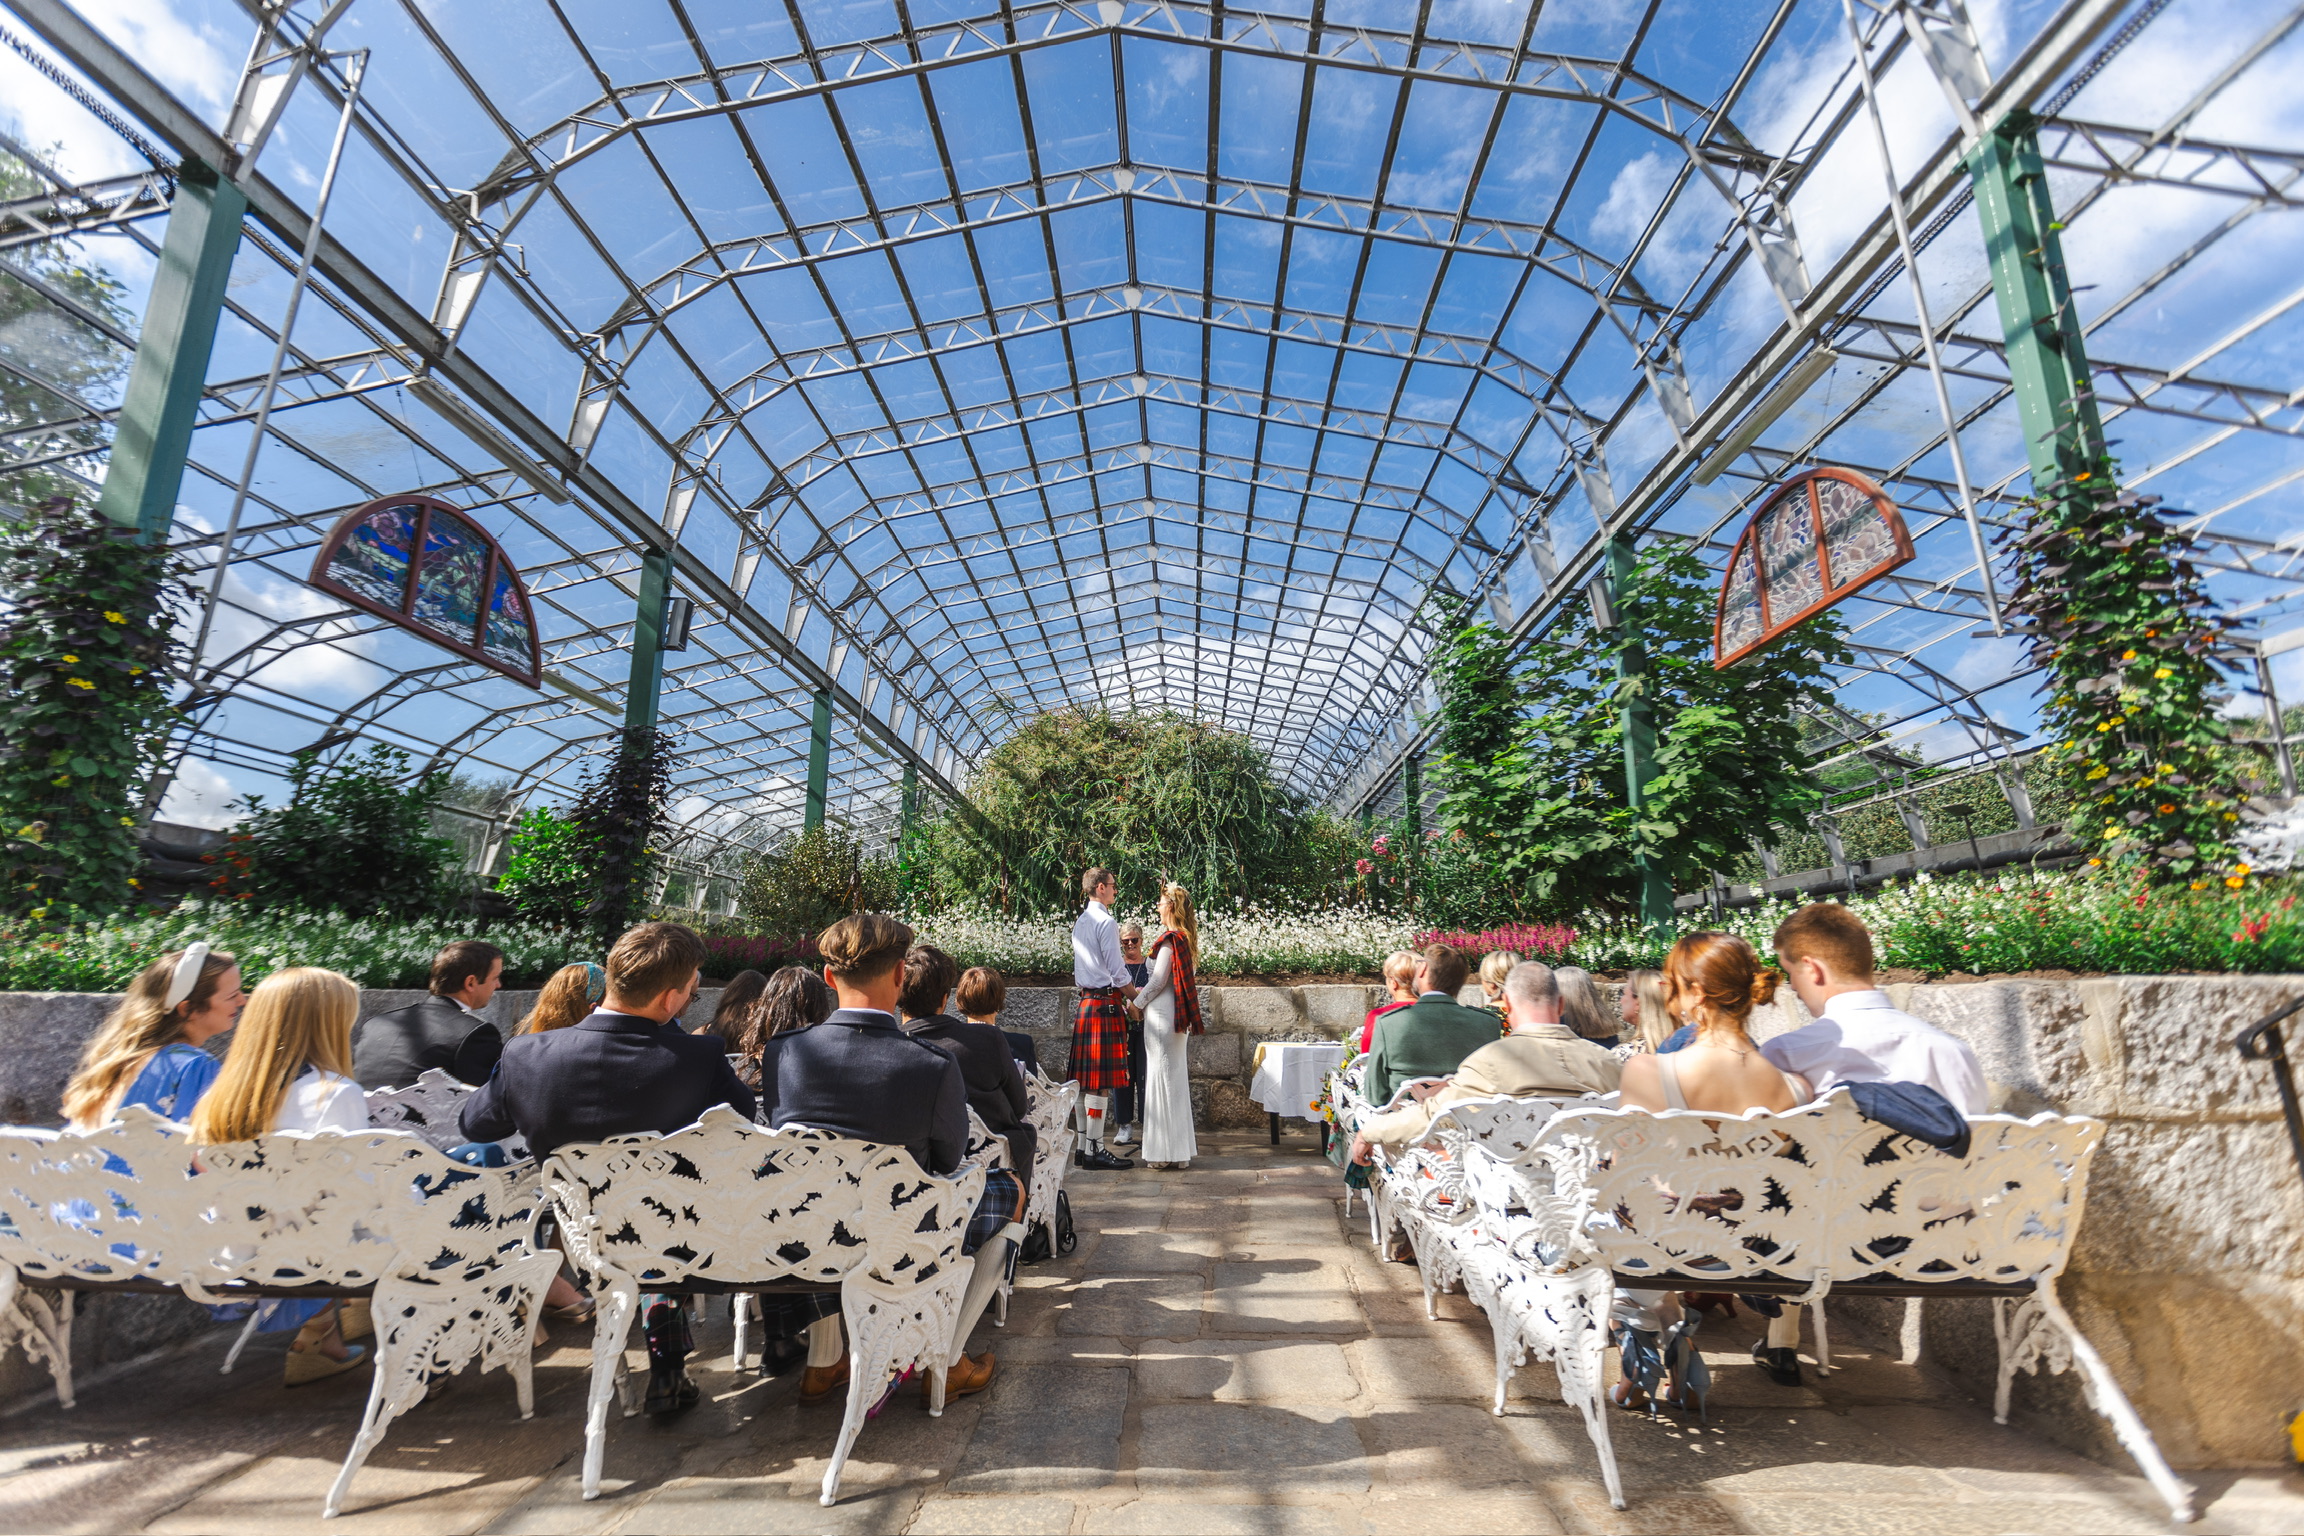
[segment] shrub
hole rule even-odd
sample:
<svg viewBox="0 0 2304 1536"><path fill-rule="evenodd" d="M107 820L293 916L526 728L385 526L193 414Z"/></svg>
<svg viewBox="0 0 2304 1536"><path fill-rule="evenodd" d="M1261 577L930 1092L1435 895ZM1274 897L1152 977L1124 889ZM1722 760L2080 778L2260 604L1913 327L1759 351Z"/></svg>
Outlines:
<svg viewBox="0 0 2304 1536"><path fill-rule="evenodd" d="M903 903L897 869L893 860L869 856L854 835L838 824L828 823L788 837L765 852L755 853L745 863L738 890L738 913L754 932L809 940L843 916L856 911L890 911Z"/></svg>
<svg viewBox="0 0 2304 1536"><path fill-rule="evenodd" d="M570 928L582 925L596 889L597 842L594 835L550 807L536 807L521 814L508 836L508 860L497 890L524 919L556 927Z"/></svg>
<svg viewBox="0 0 2304 1536"><path fill-rule="evenodd" d="M263 906L302 907L320 899L352 916L424 917L448 912L460 894L457 845L431 833L433 813L448 777L439 771L408 779L409 754L392 747L374 744L363 757L346 756L324 765L315 753L299 753L287 773L293 791L287 804L271 808L256 794L239 803L251 814L233 829L224 853L208 856L221 870L213 886L219 896Z"/></svg>

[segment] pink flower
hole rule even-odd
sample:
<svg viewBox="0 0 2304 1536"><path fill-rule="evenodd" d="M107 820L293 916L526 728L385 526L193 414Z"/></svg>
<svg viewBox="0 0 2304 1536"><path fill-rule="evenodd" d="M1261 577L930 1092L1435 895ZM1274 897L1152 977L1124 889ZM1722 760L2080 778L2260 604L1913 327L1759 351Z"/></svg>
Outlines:
<svg viewBox="0 0 2304 1536"><path fill-rule="evenodd" d="M1366 858L1362 858L1356 861L1355 870L1360 876L1368 876L1374 868L1372 861Z"/></svg>

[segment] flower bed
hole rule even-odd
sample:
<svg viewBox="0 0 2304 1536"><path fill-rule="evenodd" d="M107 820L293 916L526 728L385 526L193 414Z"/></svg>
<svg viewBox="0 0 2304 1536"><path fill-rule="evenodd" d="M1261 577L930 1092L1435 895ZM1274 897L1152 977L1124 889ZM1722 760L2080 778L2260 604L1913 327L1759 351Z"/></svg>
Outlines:
<svg viewBox="0 0 2304 1536"><path fill-rule="evenodd" d="M1354 906L1287 912L1245 904L1201 913L1199 970L1210 977L1288 974L1375 974L1386 954L1411 945L1414 925L1406 918ZM1010 974L1069 974L1073 963L1069 917L1016 918L981 910L955 909L910 917L922 941L944 949L963 966L984 965ZM1141 922L1150 936L1161 930L1154 914L1121 912L1120 920Z"/></svg>
<svg viewBox="0 0 2304 1536"><path fill-rule="evenodd" d="M1463 930L1433 930L1417 933L1408 948L1421 949L1434 944L1447 944L1476 959L1497 951L1511 951L1524 960L1539 960L1553 965L1566 962L1578 937L1578 930L1564 925L1518 923L1478 932Z"/></svg>

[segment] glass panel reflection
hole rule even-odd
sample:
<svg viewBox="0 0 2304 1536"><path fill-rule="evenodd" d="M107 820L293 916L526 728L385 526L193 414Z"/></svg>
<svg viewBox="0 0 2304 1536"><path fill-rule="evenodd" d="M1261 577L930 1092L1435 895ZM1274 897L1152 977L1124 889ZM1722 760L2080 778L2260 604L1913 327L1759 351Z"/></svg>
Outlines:
<svg viewBox="0 0 2304 1536"><path fill-rule="evenodd" d="M1849 482L1833 478L1820 478L1816 484L1832 583L1835 590L1848 587L1884 563L1894 561L1898 553L1893 530L1874 499L1861 488Z"/></svg>
<svg viewBox="0 0 2304 1536"><path fill-rule="evenodd" d="M1782 625L1825 596L1806 484L1780 499L1760 520L1759 539L1766 583L1767 612L1770 625Z"/></svg>
<svg viewBox="0 0 2304 1536"><path fill-rule="evenodd" d="M1756 561L1752 545L1748 542L1740 550L1729 572L1720 617L1718 655L1727 656L1757 641L1765 626L1760 600Z"/></svg>
<svg viewBox="0 0 2304 1536"><path fill-rule="evenodd" d="M498 662L523 674L528 673L534 664L531 642L533 627L524 597L508 570L500 568L496 574L483 643L485 652Z"/></svg>
<svg viewBox="0 0 2304 1536"><path fill-rule="evenodd" d="M362 514L328 561L326 576L351 592L397 611L404 607L414 526L419 508L403 503L375 507Z"/></svg>
<svg viewBox="0 0 2304 1536"><path fill-rule="evenodd" d="M480 614L481 588L488 550L476 531L461 519L435 507L426 534L420 561L412 617L428 627L469 645L476 640Z"/></svg>

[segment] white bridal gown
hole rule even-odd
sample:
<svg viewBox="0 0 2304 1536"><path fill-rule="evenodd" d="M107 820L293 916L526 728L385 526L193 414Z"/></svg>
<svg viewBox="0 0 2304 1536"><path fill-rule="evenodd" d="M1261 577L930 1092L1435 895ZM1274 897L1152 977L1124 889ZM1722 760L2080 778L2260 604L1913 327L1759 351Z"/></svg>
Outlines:
<svg viewBox="0 0 2304 1536"><path fill-rule="evenodd" d="M1184 1163L1197 1156L1187 1062L1187 1037L1175 1029L1175 992L1172 984L1173 946L1160 948L1152 960L1147 984L1139 990L1138 1001L1144 1012L1145 1079L1141 1094L1143 1126L1138 1156L1150 1163Z"/></svg>

